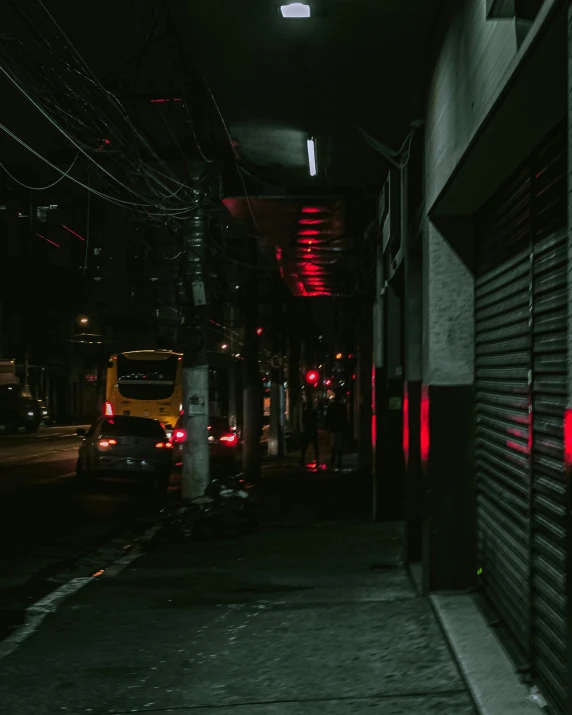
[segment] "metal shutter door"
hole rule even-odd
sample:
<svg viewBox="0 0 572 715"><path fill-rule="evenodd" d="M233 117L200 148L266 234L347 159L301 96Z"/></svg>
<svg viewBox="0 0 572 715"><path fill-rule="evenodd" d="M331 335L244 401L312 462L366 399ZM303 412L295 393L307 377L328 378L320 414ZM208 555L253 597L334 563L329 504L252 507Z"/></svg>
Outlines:
<svg viewBox="0 0 572 715"><path fill-rule="evenodd" d="M532 529L532 632L533 668L545 693L560 711L564 713L567 696L567 660L566 525L567 515L564 470L563 420L567 395L567 291L568 240L565 228L567 221L567 163L565 137L563 133L554 138L538 155L533 204L535 239L533 267L532 358L532 408L533 421L531 519Z"/></svg>
<svg viewBox="0 0 572 715"><path fill-rule="evenodd" d="M476 452L478 546L483 590L527 658L543 691L558 712L567 712L568 685L567 632L567 497L564 470L563 421L567 395L567 303L568 299L567 174L566 134L562 130L554 133L531 157L526 167L486 206L478 224L475 312Z"/></svg>
<svg viewBox="0 0 572 715"><path fill-rule="evenodd" d="M529 395L528 377L530 353L529 306L530 254L525 250L499 267L485 272L476 280L476 454L478 538L478 555L482 570L482 586L523 650L528 650L530 556L529 551Z"/></svg>

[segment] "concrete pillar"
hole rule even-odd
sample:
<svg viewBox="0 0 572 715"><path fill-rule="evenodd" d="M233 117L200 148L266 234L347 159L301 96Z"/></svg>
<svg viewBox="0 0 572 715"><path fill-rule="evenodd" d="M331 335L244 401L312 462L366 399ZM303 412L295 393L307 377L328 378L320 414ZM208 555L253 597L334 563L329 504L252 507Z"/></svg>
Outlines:
<svg viewBox="0 0 572 715"><path fill-rule="evenodd" d="M358 344L357 391L358 398L357 402L358 412L357 416L358 430L358 456L360 469L370 470L372 466L372 368L373 362L372 307L369 302L363 303L360 312L360 318Z"/></svg>
<svg viewBox="0 0 572 715"><path fill-rule="evenodd" d="M464 220L440 221L439 227L427 218L423 241L423 377L422 416L421 430L428 439L428 454L421 454L425 481L425 494L423 536L423 571L425 591L463 589L476 584L475 497L472 451L474 428L474 282L471 259L473 249L472 224Z"/></svg>
<svg viewBox="0 0 572 715"><path fill-rule="evenodd" d="M422 519L423 485L420 452L420 414L422 374L422 247L419 243L406 251L404 259L404 383L403 410L403 446L405 462L404 535L404 559L406 563L420 563L422 556Z"/></svg>

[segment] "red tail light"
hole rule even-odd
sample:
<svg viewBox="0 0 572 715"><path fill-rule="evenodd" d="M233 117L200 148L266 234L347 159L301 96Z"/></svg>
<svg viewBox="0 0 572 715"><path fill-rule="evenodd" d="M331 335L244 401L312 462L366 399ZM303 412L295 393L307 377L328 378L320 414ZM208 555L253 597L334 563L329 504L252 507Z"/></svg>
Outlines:
<svg viewBox="0 0 572 715"><path fill-rule="evenodd" d="M229 434L221 436L219 441L231 446L237 443L237 436L234 434Z"/></svg>
<svg viewBox="0 0 572 715"><path fill-rule="evenodd" d="M182 429L177 429L173 434L172 438L174 442L184 442L186 438L186 431Z"/></svg>
<svg viewBox="0 0 572 715"><path fill-rule="evenodd" d="M105 450L112 446L113 446L117 445L117 441L114 439L101 439L98 443L98 448L102 450Z"/></svg>
<svg viewBox="0 0 572 715"><path fill-rule="evenodd" d="M104 412L105 416L110 416L110 417L114 416L114 411L112 406L110 402L106 402L105 405L105 410Z"/></svg>

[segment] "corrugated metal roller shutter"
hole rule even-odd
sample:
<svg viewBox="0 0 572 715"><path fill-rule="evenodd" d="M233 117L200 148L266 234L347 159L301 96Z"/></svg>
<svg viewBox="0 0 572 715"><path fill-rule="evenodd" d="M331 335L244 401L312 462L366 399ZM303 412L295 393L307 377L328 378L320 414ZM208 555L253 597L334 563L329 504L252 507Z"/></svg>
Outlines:
<svg viewBox="0 0 572 715"><path fill-rule="evenodd" d="M566 496L563 475L563 420L567 391L567 192L566 134L561 131L554 133L484 210L478 226L475 317L476 321L476 451L478 544L483 590L525 654L551 703L563 713L567 696Z"/></svg>
<svg viewBox="0 0 572 715"><path fill-rule="evenodd" d="M483 568L483 586L523 649L528 648L529 578L530 574L529 543L529 499L528 460L529 422L528 377L530 348L529 307L530 255L528 249L478 278L476 288L476 444L478 535L479 560Z"/></svg>
<svg viewBox="0 0 572 715"><path fill-rule="evenodd" d="M567 696L567 601L565 540L566 536L566 497L563 467L564 463L563 420L567 394L567 258L568 242L565 228L567 221L567 163L565 135L563 131L554 137L537 155L533 198L534 232L532 340L532 412L533 418L531 515L532 519L532 645L534 670L554 704L564 713Z"/></svg>

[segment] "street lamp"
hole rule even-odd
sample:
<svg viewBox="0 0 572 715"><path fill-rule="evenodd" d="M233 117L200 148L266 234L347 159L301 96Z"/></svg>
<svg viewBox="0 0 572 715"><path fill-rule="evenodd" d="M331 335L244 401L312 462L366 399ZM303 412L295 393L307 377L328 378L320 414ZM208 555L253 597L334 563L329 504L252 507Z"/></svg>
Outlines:
<svg viewBox="0 0 572 715"><path fill-rule="evenodd" d="M77 320L78 324L82 325L83 326L87 326L89 323L89 319L87 316L83 315L79 316L78 316Z"/></svg>

